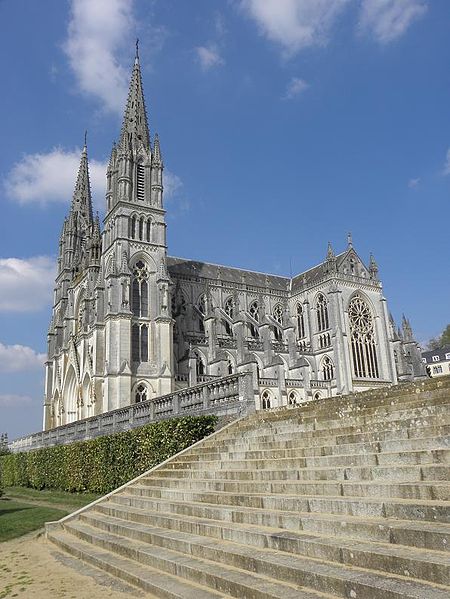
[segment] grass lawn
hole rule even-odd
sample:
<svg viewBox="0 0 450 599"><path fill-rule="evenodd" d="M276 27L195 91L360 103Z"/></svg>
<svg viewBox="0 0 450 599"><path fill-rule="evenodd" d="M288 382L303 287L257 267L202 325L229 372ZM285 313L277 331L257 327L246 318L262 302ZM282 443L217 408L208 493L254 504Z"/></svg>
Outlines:
<svg viewBox="0 0 450 599"><path fill-rule="evenodd" d="M57 520L96 499L98 495L88 494L75 494L59 491L46 490L42 491L19 487L5 488L5 495L0 498L0 542L7 541L43 527L45 522Z"/></svg>
<svg viewBox="0 0 450 599"><path fill-rule="evenodd" d="M4 491L6 497L30 502L35 501L44 502L51 505L56 503L59 507L62 506L67 507L70 512L71 507L73 511L84 506L98 498L99 495L88 493L73 493L62 491L43 489L45 490L38 490L30 488L20 487L6 487Z"/></svg>
<svg viewBox="0 0 450 599"><path fill-rule="evenodd" d="M58 520L70 512L58 509L29 504L13 500L2 498L0 501L0 542L7 541L43 527L45 521Z"/></svg>

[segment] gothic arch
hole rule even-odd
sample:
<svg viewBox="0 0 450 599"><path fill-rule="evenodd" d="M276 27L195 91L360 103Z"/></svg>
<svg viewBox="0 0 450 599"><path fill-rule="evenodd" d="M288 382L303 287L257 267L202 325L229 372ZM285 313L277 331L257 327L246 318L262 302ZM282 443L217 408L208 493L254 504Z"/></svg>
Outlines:
<svg viewBox="0 0 450 599"><path fill-rule="evenodd" d="M328 355L322 357L320 369L324 381L330 381L334 379L335 374L335 370L334 363Z"/></svg>
<svg viewBox="0 0 450 599"><path fill-rule="evenodd" d="M63 423L69 423L78 419L78 407L79 399L78 395L79 391L79 387L76 374L73 365L69 365L64 381L63 392L63 402L65 413L63 420Z"/></svg>
<svg viewBox="0 0 450 599"><path fill-rule="evenodd" d="M135 383L132 390L132 399L133 403L140 403L148 400L152 398L155 394L154 390L152 386L149 382L144 380L140 380Z"/></svg>
<svg viewBox="0 0 450 599"><path fill-rule="evenodd" d="M92 405L91 401L92 397L92 384L90 375L87 372L84 376L81 388L81 392L82 404L80 407L80 418L86 418L93 415Z"/></svg>
<svg viewBox="0 0 450 599"><path fill-rule="evenodd" d="M197 347L193 352L195 359L195 363L196 373L197 377L206 375L207 361L206 357Z"/></svg>
<svg viewBox="0 0 450 599"><path fill-rule="evenodd" d="M264 409L269 409L273 407L274 405L274 398L272 392L268 389L264 389L261 394L261 408Z"/></svg>
<svg viewBox="0 0 450 599"><path fill-rule="evenodd" d="M349 321L350 335L350 349L352 356L353 374L355 378L364 378L375 379L379 378L379 372L377 352L377 344L374 311L370 303L362 293L356 292L349 300L347 311Z"/></svg>
<svg viewBox="0 0 450 599"><path fill-rule="evenodd" d="M326 330L330 328L329 317L329 311L328 309L329 303L325 293L319 292L316 296L314 303L316 314L316 318L317 332L321 332Z"/></svg>

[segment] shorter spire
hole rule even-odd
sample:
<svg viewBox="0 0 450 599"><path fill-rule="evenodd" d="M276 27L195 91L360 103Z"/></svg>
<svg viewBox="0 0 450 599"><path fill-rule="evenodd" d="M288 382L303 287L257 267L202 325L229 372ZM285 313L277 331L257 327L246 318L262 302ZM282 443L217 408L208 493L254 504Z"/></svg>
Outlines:
<svg viewBox="0 0 450 599"><path fill-rule="evenodd" d="M372 279L377 279L378 277L378 266L372 253L370 254L369 271L370 275Z"/></svg>
<svg viewBox="0 0 450 599"><path fill-rule="evenodd" d="M154 137L153 154L153 162L156 164L162 164L162 159L160 146L159 137L157 133L156 132Z"/></svg>
<svg viewBox="0 0 450 599"><path fill-rule="evenodd" d="M328 243L327 254L326 258L328 261L331 260L335 259L335 254L330 241Z"/></svg>

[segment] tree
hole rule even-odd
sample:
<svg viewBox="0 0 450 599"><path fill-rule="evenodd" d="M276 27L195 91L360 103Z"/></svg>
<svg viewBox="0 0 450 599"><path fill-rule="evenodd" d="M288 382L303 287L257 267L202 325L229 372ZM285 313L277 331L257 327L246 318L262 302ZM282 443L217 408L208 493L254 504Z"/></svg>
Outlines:
<svg viewBox="0 0 450 599"><path fill-rule="evenodd" d="M450 345L450 325L449 323L442 333L440 337L434 338L429 341L428 346L429 350L435 350L440 348L446 345Z"/></svg>

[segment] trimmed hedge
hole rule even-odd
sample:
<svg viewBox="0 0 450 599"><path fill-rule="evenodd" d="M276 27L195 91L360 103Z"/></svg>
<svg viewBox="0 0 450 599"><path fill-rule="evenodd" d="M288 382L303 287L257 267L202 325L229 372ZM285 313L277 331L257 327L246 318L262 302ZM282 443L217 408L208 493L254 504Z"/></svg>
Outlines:
<svg viewBox="0 0 450 599"><path fill-rule="evenodd" d="M100 437L90 440L40 449L27 452L13 453L0 457L0 485L31 487L37 489L54 489L75 492L89 492L103 494L113 490L213 432L218 418L213 415L206 416L174 418L150 424L128 431Z"/></svg>

